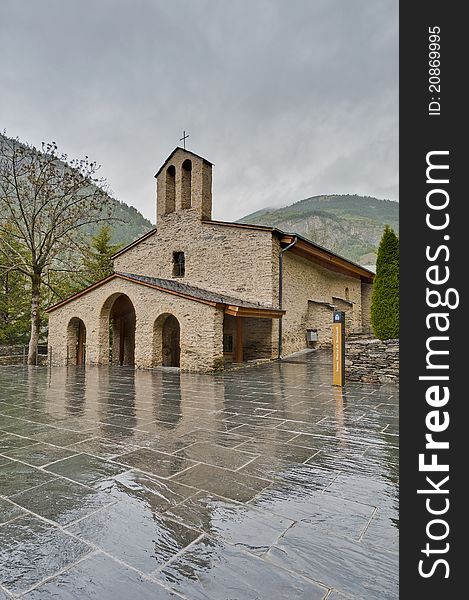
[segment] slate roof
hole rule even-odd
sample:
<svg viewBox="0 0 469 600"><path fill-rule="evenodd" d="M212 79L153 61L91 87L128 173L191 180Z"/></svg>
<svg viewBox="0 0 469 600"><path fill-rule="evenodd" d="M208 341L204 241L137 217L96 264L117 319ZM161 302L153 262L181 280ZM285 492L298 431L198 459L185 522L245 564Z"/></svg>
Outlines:
<svg viewBox="0 0 469 600"><path fill-rule="evenodd" d="M310 302L314 304L316 304L327 307L328 308L331 310L333 310L335 309L334 305L326 301L321 300L309 299L308 298L308 302Z"/></svg>
<svg viewBox="0 0 469 600"><path fill-rule="evenodd" d="M166 291L171 294L179 295L202 303L219 304L224 305L228 309L233 306L234 312L241 314L241 310L244 309L256 312L259 317L264 311L268 319L272 316L276 318L285 312L280 309L252 302L245 301L231 296L221 294L173 280L157 278L122 272L114 272L114 273L65 299L47 308L46 313L50 312L89 292L94 289L103 285L114 279L118 278L133 281L138 284L148 286L160 290ZM274 316L270 313L276 313Z"/></svg>
<svg viewBox="0 0 469 600"><path fill-rule="evenodd" d="M217 293L194 286L190 285L174 280L163 279L138 275L122 272L116 272L116 274L138 282L144 283L176 293L193 297L202 300L246 308L264 309L272 309L257 303L249 302L225 295Z"/></svg>

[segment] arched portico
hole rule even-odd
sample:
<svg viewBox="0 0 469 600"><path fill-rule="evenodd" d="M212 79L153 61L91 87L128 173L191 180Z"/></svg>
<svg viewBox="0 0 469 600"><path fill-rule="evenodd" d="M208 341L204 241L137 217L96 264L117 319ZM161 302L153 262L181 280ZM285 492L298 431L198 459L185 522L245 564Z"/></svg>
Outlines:
<svg viewBox="0 0 469 600"><path fill-rule="evenodd" d="M135 338L136 316L134 305L128 296L122 293L115 293L106 300L101 310L100 319L100 346L101 354L99 363L104 364L111 364L123 366L133 366L135 363Z"/></svg>
<svg viewBox="0 0 469 600"><path fill-rule="evenodd" d="M76 365L81 366L85 364L86 360L86 327L82 319L74 316L69 322L67 328L67 365Z"/></svg>
<svg viewBox="0 0 469 600"><path fill-rule="evenodd" d="M157 366L180 367L180 325L178 319L173 315L169 313L164 313L155 320L153 332L153 358L152 362L153 366Z"/></svg>

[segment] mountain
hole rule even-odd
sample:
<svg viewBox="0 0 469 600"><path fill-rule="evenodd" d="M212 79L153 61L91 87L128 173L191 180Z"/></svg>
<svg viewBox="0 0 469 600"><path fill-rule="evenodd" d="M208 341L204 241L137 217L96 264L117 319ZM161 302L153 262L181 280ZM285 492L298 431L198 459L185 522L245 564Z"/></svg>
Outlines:
<svg viewBox="0 0 469 600"><path fill-rule="evenodd" d="M110 203L111 209L111 220L109 223L112 233L111 244L116 245L125 246L131 243L136 239L143 235L153 227L150 221L143 216L137 209L111 197ZM86 232L88 235L95 235L103 223L99 223L90 227Z"/></svg>
<svg viewBox="0 0 469 600"><path fill-rule="evenodd" d="M108 196L110 207L110 219L109 224L111 227L112 235L111 244L125 246L144 234L153 227L152 223L147 219L134 207L116 199ZM85 237L95 235L103 224L103 223L86 226L82 231ZM0 133L0 146L3 148L8 148L12 140L4 134ZM41 154L40 150L35 149L36 154Z"/></svg>
<svg viewBox="0 0 469 600"><path fill-rule="evenodd" d="M353 195L326 195L307 198L282 208L268 208L249 214L237 222L275 227L284 231L297 233L355 262L365 265L375 265L377 249L386 223L398 233L399 226L399 203L387 200L381 200L373 197Z"/></svg>

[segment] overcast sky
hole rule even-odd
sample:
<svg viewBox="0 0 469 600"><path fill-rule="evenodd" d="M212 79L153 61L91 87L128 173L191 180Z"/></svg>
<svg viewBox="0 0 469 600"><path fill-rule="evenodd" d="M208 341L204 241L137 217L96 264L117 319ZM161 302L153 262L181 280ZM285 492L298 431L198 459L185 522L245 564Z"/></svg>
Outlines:
<svg viewBox="0 0 469 600"><path fill-rule="evenodd" d="M266 206L282 206L315 194L354 193L398 201L398 0L0 0L0 129L6 129L8 135L40 146L41 141L56 141L61 151L78 158L87 155L102 165L101 174L106 177L114 195L155 221L155 172L179 141L184 129L191 135L186 147L214 163L214 218L233 220Z"/></svg>

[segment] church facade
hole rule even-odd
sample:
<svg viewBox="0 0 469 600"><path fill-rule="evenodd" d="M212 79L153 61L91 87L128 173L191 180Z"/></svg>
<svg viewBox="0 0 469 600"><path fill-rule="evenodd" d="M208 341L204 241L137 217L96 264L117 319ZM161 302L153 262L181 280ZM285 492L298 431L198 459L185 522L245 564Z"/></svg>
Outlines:
<svg viewBox="0 0 469 600"><path fill-rule="evenodd" d="M317 329L318 345L330 344L333 309L345 310L347 332L367 332L370 327L370 308L373 273L300 236L268 227L230 223L212 220L212 163L183 148L176 148L157 172L157 227L114 255L114 274L48 309L50 361L54 365L100 365L113 364L149 368L160 366L173 366L189 371L208 372L221 369L228 363L285 356L313 345L307 338L307 329Z"/></svg>

